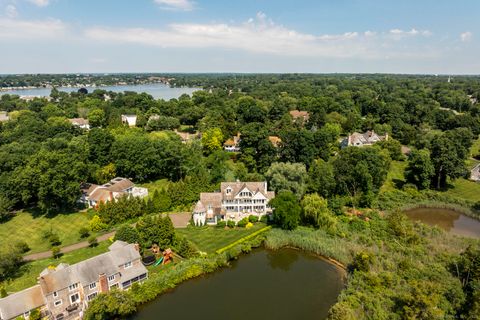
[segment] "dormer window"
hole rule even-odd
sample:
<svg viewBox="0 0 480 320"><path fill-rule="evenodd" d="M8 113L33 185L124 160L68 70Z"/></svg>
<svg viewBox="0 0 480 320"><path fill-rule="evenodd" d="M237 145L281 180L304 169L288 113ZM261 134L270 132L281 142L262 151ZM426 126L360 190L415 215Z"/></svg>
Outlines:
<svg viewBox="0 0 480 320"><path fill-rule="evenodd" d="M229 187L227 187L226 191L226 195L230 195L232 191L233 190Z"/></svg>

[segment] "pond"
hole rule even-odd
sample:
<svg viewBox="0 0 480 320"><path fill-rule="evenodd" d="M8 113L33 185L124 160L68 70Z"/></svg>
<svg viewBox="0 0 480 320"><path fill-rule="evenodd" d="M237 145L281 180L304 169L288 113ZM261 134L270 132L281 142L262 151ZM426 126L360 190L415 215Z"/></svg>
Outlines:
<svg viewBox="0 0 480 320"><path fill-rule="evenodd" d="M323 319L327 317L329 308L335 303L340 292L343 288L343 271L336 266L315 256L293 249L285 249L274 251L261 249L241 257L237 261L233 262L232 267L223 269L215 273L188 281L180 285L172 291L141 307L139 311L132 319L211 319L246 319L250 320L263 319L289 320L296 319Z"/></svg>
<svg viewBox="0 0 480 320"><path fill-rule="evenodd" d="M451 209L423 208L415 208L417 209L408 210L404 213L412 220L419 221L432 226L437 226L453 234L467 237L480 238L480 221L470 217Z"/></svg>
<svg viewBox="0 0 480 320"><path fill-rule="evenodd" d="M95 89L99 89L109 91L118 92L131 91L140 93L145 92L151 95L156 99L160 99L169 100L173 98L178 98L183 94L191 95L195 91L201 90L201 88L177 87L171 87L167 85L159 83L151 83L153 84L135 85L119 85L111 86L89 87L86 89L92 93ZM13 94L23 96L33 96L42 97L49 96L51 92L51 88L34 88L30 89L10 90L0 91L0 95L5 94ZM58 91L71 92L77 92L79 88L65 87L58 87Z"/></svg>

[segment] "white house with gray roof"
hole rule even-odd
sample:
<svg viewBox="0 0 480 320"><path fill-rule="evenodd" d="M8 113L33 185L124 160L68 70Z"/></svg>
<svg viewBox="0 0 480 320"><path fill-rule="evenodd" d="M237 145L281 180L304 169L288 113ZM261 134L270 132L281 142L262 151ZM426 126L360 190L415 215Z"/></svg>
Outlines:
<svg viewBox="0 0 480 320"><path fill-rule="evenodd" d="M276 196L273 191L268 191L267 182L222 182L221 187L219 192L201 193L200 198L195 207L193 213L193 220L196 225L215 224L219 221L224 220L232 220L237 222L242 219L251 215L255 215L259 217L271 213L271 209L267 203Z"/></svg>
<svg viewBox="0 0 480 320"><path fill-rule="evenodd" d="M126 290L134 283L144 281L148 275L148 271L142 263L138 245L116 240L109 248L109 251L94 257L72 265L62 263L55 268L46 268L40 275L38 279L38 285L0 299L0 320L8 320L22 317L28 318L29 313L35 309L40 309L43 316L56 320L81 318L89 303L93 299L100 293L105 293L113 289Z"/></svg>

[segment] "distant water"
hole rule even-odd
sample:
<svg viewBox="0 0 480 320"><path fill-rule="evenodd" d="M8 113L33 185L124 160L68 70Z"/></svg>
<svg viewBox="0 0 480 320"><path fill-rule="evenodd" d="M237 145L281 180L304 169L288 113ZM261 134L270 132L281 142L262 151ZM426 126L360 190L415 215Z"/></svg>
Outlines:
<svg viewBox="0 0 480 320"><path fill-rule="evenodd" d="M410 219L415 221L419 221L432 226L437 226L453 234L467 237L480 238L480 221L472 218L453 210L449 209L425 208L417 208L405 212Z"/></svg>
<svg viewBox="0 0 480 320"><path fill-rule="evenodd" d="M87 89L89 93L97 89L116 92L132 91L140 93L145 92L151 95L156 99L160 99L169 100L174 98L178 98L183 94L191 95L195 91L201 90L201 88L175 87L171 87L167 85L159 83L152 83L154 84L134 85L121 85L111 86L89 87ZM0 95L7 94L13 94L23 96L31 96L44 97L49 96L51 92L51 88L35 88L33 89L10 90L4 91L0 91ZM58 87L58 91L71 92L76 92L80 88L64 87Z"/></svg>

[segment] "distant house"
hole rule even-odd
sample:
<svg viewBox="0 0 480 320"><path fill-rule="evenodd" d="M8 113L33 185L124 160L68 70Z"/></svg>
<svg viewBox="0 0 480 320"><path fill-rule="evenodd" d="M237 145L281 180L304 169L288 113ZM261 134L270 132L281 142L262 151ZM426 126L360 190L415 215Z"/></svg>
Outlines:
<svg viewBox="0 0 480 320"><path fill-rule="evenodd" d="M68 119L71 124L78 127L82 129L88 130L90 129L89 120L82 118L74 118L72 119Z"/></svg>
<svg viewBox="0 0 480 320"><path fill-rule="evenodd" d="M472 170L471 168L470 180L477 182L480 181L480 164L477 164Z"/></svg>
<svg viewBox="0 0 480 320"><path fill-rule="evenodd" d="M130 127L134 127L136 126L137 116L135 115L121 115L121 120L123 124L127 124Z"/></svg>
<svg viewBox="0 0 480 320"><path fill-rule="evenodd" d="M259 217L270 213L271 209L268 204L270 200L275 197L275 192L267 190L267 182L238 182L221 182L220 192L200 193L200 199L197 203L193 211L193 220L196 225L215 224L219 221L224 220L232 220L237 222L242 219L251 215L255 215Z"/></svg>
<svg viewBox="0 0 480 320"><path fill-rule="evenodd" d="M368 131L364 133L359 133L355 132L344 139L343 139L341 143L341 147L344 148L348 146L355 146L357 147L370 146L374 144L379 141L388 140L388 132L386 135L382 136L377 134L372 130L373 131Z"/></svg>
<svg viewBox="0 0 480 320"><path fill-rule="evenodd" d="M182 132L175 130L174 131L181 139L183 144L184 143L190 142L192 141L200 138L201 136L198 132L194 133Z"/></svg>
<svg viewBox="0 0 480 320"><path fill-rule="evenodd" d="M140 187L136 187L133 182L125 178L118 177L103 185L89 184L87 183L81 186L82 196L79 202L86 204L90 207L95 207L101 202L105 203L116 200L123 196L130 196L142 198L148 196L148 189Z"/></svg>
<svg viewBox="0 0 480 320"><path fill-rule="evenodd" d="M282 141L280 137L276 136L269 136L268 138L272 145L276 148L278 148L280 145Z"/></svg>
<svg viewBox="0 0 480 320"><path fill-rule="evenodd" d="M239 146L241 134L239 133L237 133L237 135L233 137L228 139L223 145L224 146L224 150L230 152L239 152L240 150L240 144Z"/></svg>
<svg viewBox="0 0 480 320"><path fill-rule="evenodd" d="M122 290L130 288L133 283L145 281L148 275L148 271L142 263L138 245L116 240L109 248L109 251L84 261L71 265L61 263L55 268L48 267L40 273L37 285L0 299L0 319L4 320L17 319L17 317L28 319L30 312L35 309L40 309L42 317L58 320L69 319L81 319L90 301L94 299L98 294L107 292L113 289Z"/></svg>
<svg viewBox="0 0 480 320"><path fill-rule="evenodd" d="M1 111L0 114L0 122L5 122L10 120L10 117L9 117L7 112L5 112Z"/></svg>
<svg viewBox="0 0 480 320"><path fill-rule="evenodd" d="M309 120L310 114L306 111L293 110L289 112L294 122L296 122L307 123Z"/></svg>

